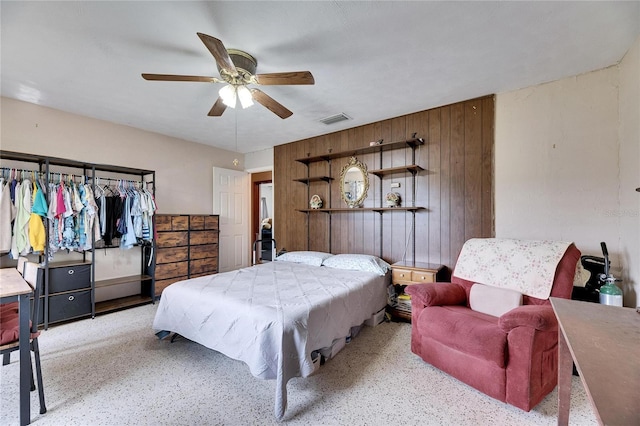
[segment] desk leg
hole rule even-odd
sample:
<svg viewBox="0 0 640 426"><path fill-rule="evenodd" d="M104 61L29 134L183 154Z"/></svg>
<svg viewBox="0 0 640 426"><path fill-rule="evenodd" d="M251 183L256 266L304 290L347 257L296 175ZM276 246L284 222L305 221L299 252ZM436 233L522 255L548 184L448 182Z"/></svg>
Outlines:
<svg viewBox="0 0 640 426"><path fill-rule="evenodd" d="M570 406L570 400L572 380L573 360L567 343L564 334L559 326L558 333L558 345L559 349L558 372L558 426L564 426L568 425Z"/></svg>
<svg viewBox="0 0 640 426"><path fill-rule="evenodd" d="M29 341L30 337L29 320L29 294L24 294L19 296L19 351L20 383L19 389L20 397L20 425L28 425L30 422L30 389L31 369L30 348Z"/></svg>

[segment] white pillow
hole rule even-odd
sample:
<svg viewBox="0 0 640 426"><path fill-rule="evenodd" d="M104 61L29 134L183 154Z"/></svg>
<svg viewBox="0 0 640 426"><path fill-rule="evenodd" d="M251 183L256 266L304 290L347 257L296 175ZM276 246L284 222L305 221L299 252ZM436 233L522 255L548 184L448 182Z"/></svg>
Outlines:
<svg viewBox="0 0 640 426"><path fill-rule="evenodd" d="M372 272L382 276L384 276L390 268L389 264L383 260L375 256L360 254L339 254L329 257L323 261L323 266L341 269L363 271Z"/></svg>
<svg viewBox="0 0 640 426"><path fill-rule="evenodd" d="M322 266L323 261L328 258L332 257L333 255L329 253L312 251L295 251L291 252L286 252L275 258L276 261L284 261L305 264L313 266Z"/></svg>
<svg viewBox="0 0 640 426"><path fill-rule="evenodd" d="M480 312L497 317L499 317L505 313L521 305L523 300L522 293L515 290L490 286L477 283L474 283L471 288L469 298L470 306L472 310Z"/></svg>

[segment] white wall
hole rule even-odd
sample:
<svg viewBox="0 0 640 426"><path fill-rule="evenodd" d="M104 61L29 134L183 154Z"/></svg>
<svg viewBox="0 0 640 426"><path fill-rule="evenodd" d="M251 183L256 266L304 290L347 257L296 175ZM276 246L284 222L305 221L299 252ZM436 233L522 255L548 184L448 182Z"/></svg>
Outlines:
<svg viewBox="0 0 640 426"><path fill-rule="evenodd" d="M0 146L2 150L65 158L74 160L152 170L156 170L156 198L160 213L212 214L212 170L214 166L244 170L244 155L138 129L73 114L3 97L1 101L1 115ZM232 162L236 158L240 161L236 168Z"/></svg>
<svg viewBox="0 0 640 426"><path fill-rule="evenodd" d="M159 213L188 214L211 214L213 202L213 166L233 168L233 158L241 160L237 168L244 170L244 155L125 126L73 114L3 97L0 101L0 148L3 150L69 159L88 162L152 170L156 170L156 198ZM96 280L140 273L140 250L128 250L109 249L96 252ZM55 256L55 261L62 261L69 257L78 258L78 254L65 255L61 253Z"/></svg>
<svg viewBox="0 0 640 426"><path fill-rule="evenodd" d="M274 160L274 151L272 147L267 149L253 152L245 154L245 168L247 172L253 173L265 171L273 170Z"/></svg>
<svg viewBox="0 0 640 426"><path fill-rule="evenodd" d="M620 206L618 213L620 221L620 252L622 264L628 266L623 272L622 278L626 284L623 288L625 290L624 299L629 301L626 305L630 306L639 305L640 293L640 193L634 190L640 186L640 36L623 59L620 65L620 89L619 93L620 115L620 180L619 192ZM629 287L634 284L633 290Z"/></svg>
<svg viewBox="0 0 640 426"><path fill-rule="evenodd" d="M495 194L495 224L497 237L547 239L574 241L583 254L602 255L599 242L606 241L615 275L624 279L625 305L635 306L640 287L640 265L638 227L640 219L639 194L631 191L640 184L638 177L640 158L638 154L638 74L638 40L621 65L541 85L498 95L496 99Z"/></svg>

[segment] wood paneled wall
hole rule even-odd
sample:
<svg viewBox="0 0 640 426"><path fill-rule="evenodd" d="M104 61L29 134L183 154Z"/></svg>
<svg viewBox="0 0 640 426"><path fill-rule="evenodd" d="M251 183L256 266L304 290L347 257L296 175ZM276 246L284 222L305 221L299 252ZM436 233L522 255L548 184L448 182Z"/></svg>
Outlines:
<svg viewBox="0 0 640 426"><path fill-rule="evenodd" d="M494 185L493 181L494 133L494 99L493 95L411 114L274 147L274 228L278 249L330 251L334 253L362 253L380 255L390 263L404 259L428 262L453 267L463 244L469 237L494 237ZM348 158L310 164L310 176L329 175L335 179L330 183L313 182L308 185L293 180L307 176L306 166L295 159L365 147L372 141L383 139L387 142L409 139L414 133L426 142L416 150L416 164L426 169L417 175L415 205L427 208L415 213L415 254L413 250L412 213L400 211L381 214L375 212L319 213L307 214L296 210L308 208L310 195L317 194L324 200L324 207L346 207L340 196L338 185L341 170ZM402 205L411 205L413 189L411 174L396 174L380 178L369 174L370 187L364 207L381 207L381 196L392 190L401 193ZM358 156L370 169L396 167L411 164L411 148L383 152L381 161L379 153ZM400 188L390 188L391 182L400 182Z"/></svg>

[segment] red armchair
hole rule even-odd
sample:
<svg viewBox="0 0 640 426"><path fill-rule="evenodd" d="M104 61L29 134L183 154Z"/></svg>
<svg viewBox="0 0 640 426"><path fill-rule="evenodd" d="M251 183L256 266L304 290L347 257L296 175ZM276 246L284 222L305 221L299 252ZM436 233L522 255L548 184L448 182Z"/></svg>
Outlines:
<svg viewBox="0 0 640 426"><path fill-rule="evenodd" d="M524 295L521 304L498 317L470 309L470 291L475 282L457 277L455 270L450 283L432 283L407 286L405 292L412 296L412 321L411 350L425 361L467 384L494 398L528 411L538 404L557 385L558 343L558 328L556 319L549 301ZM550 296L570 299L572 293L575 270L581 252L571 243L556 266Z"/></svg>

